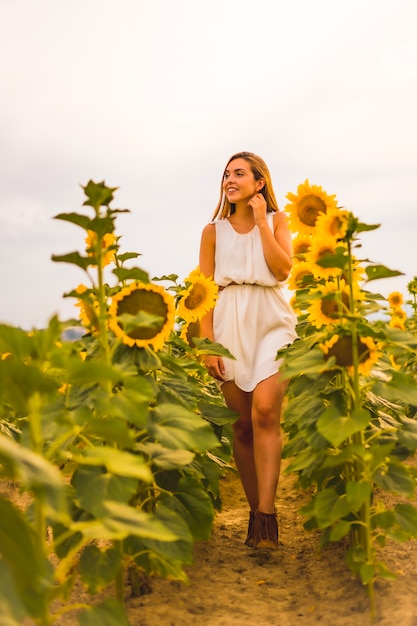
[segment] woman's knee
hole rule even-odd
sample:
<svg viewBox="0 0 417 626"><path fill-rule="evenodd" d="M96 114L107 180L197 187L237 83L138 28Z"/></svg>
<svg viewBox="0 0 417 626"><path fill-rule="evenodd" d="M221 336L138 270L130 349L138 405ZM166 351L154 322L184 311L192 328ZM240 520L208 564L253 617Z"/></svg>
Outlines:
<svg viewBox="0 0 417 626"><path fill-rule="evenodd" d="M240 417L233 425L233 430L235 441L237 438L240 442L245 443L251 442L253 437L253 432L251 419Z"/></svg>
<svg viewBox="0 0 417 626"><path fill-rule="evenodd" d="M253 406L252 415L252 422L253 426L258 428L267 429L276 428L280 421L279 412L276 406L273 406L267 403L262 403L262 402Z"/></svg>

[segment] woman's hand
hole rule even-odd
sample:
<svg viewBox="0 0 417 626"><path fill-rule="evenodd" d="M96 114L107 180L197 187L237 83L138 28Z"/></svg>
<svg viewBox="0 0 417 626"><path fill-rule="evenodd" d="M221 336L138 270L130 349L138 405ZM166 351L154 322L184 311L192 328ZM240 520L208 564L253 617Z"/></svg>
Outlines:
<svg viewBox="0 0 417 626"><path fill-rule="evenodd" d="M204 363L209 373L213 378L224 381L224 374L225 370L224 367L223 358L219 356L209 355L205 355Z"/></svg>
<svg viewBox="0 0 417 626"><path fill-rule="evenodd" d="M266 221L267 209L267 205L264 197L261 193L257 193L248 201L248 205L252 208L253 212L254 220L257 225Z"/></svg>

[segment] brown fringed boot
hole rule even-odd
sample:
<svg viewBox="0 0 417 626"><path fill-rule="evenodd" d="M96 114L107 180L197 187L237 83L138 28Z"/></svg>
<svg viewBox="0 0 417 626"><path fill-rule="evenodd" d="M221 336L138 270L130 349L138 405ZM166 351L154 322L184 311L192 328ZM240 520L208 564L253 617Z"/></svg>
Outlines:
<svg viewBox="0 0 417 626"><path fill-rule="evenodd" d="M276 513L268 514L256 510L253 528L253 547L257 549L262 549L277 550L279 545L278 542L278 526Z"/></svg>
<svg viewBox="0 0 417 626"><path fill-rule="evenodd" d="M244 544L250 547L253 547L253 530L255 518L255 512L251 511L250 510L249 517L247 536Z"/></svg>

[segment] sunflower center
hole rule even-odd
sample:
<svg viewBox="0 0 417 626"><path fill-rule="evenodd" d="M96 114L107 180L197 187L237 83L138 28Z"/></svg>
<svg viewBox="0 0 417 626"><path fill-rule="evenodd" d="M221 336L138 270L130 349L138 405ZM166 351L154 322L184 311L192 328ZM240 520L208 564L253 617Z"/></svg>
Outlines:
<svg viewBox="0 0 417 626"><path fill-rule="evenodd" d="M306 241L301 241L299 242L294 244L294 254L297 255L305 254L309 251L311 246L310 242Z"/></svg>
<svg viewBox="0 0 417 626"><path fill-rule="evenodd" d="M345 367L349 367L353 365L352 342L352 336L345 336L339 338L337 342L329 349L327 357L335 356L337 365ZM358 338L358 352L359 362L363 362L363 357L369 354L369 347Z"/></svg>
<svg viewBox="0 0 417 626"><path fill-rule="evenodd" d="M189 294L184 301L185 307L189 310L193 310L197 308L205 301L206 295L206 290L203 284L196 283L192 287Z"/></svg>
<svg viewBox="0 0 417 626"><path fill-rule="evenodd" d="M304 281L305 278L313 276L312 275L312 273L310 271L306 270L301 270L303 271L299 271L295 276L295 284L298 285L303 285Z"/></svg>
<svg viewBox="0 0 417 626"><path fill-rule="evenodd" d="M297 211L300 221L306 225L314 228L319 213L326 213L327 208L325 202L319 197L313 194L308 194L301 199L298 203Z"/></svg>
<svg viewBox="0 0 417 626"><path fill-rule="evenodd" d="M330 224L329 228L329 232L334 236L339 235L344 225L344 222L338 217L340 216L334 216Z"/></svg>
<svg viewBox="0 0 417 626"><path fill-rule="evenodd" d="M167 317L168 308L162 296L158 293L141 289L137 289L123 298L117 305L117 316L125 314L137 315L142 311L162 318L162 323L149 326L140 326L130 330L127 334L133 339L151 339L157 335L166 321Z"/></svg>
<svg viewBox="0 0 417 626"><path fill-rule="evenodd" d="M334 297L328 298L322 298L321 305L321 310L324 315L330 318L336 318L340 317L339 306L340 308L340 302ZM344 310L349 307L349 298L348 294L343 292L341 295L341 299L344 306L343 307Z"/></svg>

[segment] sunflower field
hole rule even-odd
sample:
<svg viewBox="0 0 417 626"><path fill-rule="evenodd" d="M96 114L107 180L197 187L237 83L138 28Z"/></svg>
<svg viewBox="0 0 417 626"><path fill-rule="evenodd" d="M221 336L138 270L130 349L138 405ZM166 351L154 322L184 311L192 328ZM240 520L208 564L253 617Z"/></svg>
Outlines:
<svg viewBox="0 0 417 626"><path fill-rule="evenodd" d="M194 541L209 538L215 510L220 507L219 481L231 459L230 426L237 416L225 408L215 383L207 374L200 357L205 354L229 354L220 346L197 338L199 319L214 305L218 288L195 268L182 284L175 275L153 280L139 267L125 267L139 254L120 251L114 225L119 211L110 207L115 189L91 181L84 187L86 214L76 213L60 214L55 217L83 229L86 250L53 257L54 261L76 264L85 275L86 281L64 296L74 298L81 318L62 323L54 316L46 329L29 331L0 324L0 476L4 484L12 480L23 498L27 493L28 507L22 511L11 499L0 494L0 614L7 625L21 624L26 618L41 626L56 623L64 614L76 610L80 624L101 626L105 623L128 624L123 606L124 586L127 577L134 593L150 575L186 581L185 566L191 562ZM101 602L71 603L71 591L80 579L91 597L112 584L114 596Z"/></svg>
<svg viewBox="0 0 417 626"><path fill-rule="evenodd" d="M209 539L216 510L221 508L220 481L225 472L232 469L231 425L237 416L225 407L221 394L202 363L203 354L231 355L221 346L199 337L199 321L216 303L217 286L196 268L181 282L175 274L152 278L134 263L138 253L121 251L121 237L116 234L116 218L123 211L111 207L116 189L90 180L85 187L84 212L59 214L55 218L83 230L83 251L53 256L53 261L77 265L85 280L64 296L74 300L80 318L62 322L54 316L46 328L29 331L0 324L0 480L19 492L19 504L0 489L0 614L8 626L15 626L27 620L42 626L52 625L73 611L82 626L129 623L123 604L126 580L137 594L150 576L186 581L185 567L192 562L194 541ZM320 532L321 543L344 542L348 564L367 589L374 607L374 582L380 577L395 577L384 562L383 549L388 540L404 541L417 537L417 510L415 506L417 430L417 276L408 285L410 299L395 291L387 298L368 290L371 282L400 274L361 256L360 234L379 227L362 223L332 196L305 180L285 208L294 237L294 266L287 285L294 293L291 301L298 318L298 339L276 355L283 359L282 374L289 382L284 418L286 470L295 475L297 486L309 493L309 502L302 510L306 529ZM91 602L72 602L72 592L79 581L91 596ZM392 493L394 504L389 509L380 494ZM101 601L100 592L112 587L114 592Z"/></svg>
<svg viewBox="0 0 417 626"><path fill-rule="evenodd" d="M379 227L361 223L352 213L338 207L336 199L308 181L299 186L297 194L289 193L286 209L294 239L294 263L288 286L294 293L292 304L298 316L298 339L280 355L284 357L283 373L290 381L284 424L287 440L284 453L289 461L288 471L296 473L298 485L311 495L310 501L302 510L306 530L320 530L321 543L345 541L348 565L368 589L374 611L374 584L378 577L396 578L384 562L383 548L388 539L402 541L417 537L417 510L415 503L417 468L414 457L417 446L417 335L417 277L408 284L410 316L405 312L402 293L392 292L387 299L368 290L371 281L401 274L359 256L361 249L360 234ZM395 504L391 509L384 505L380 496L384 491L395 495Z"/></svg>

